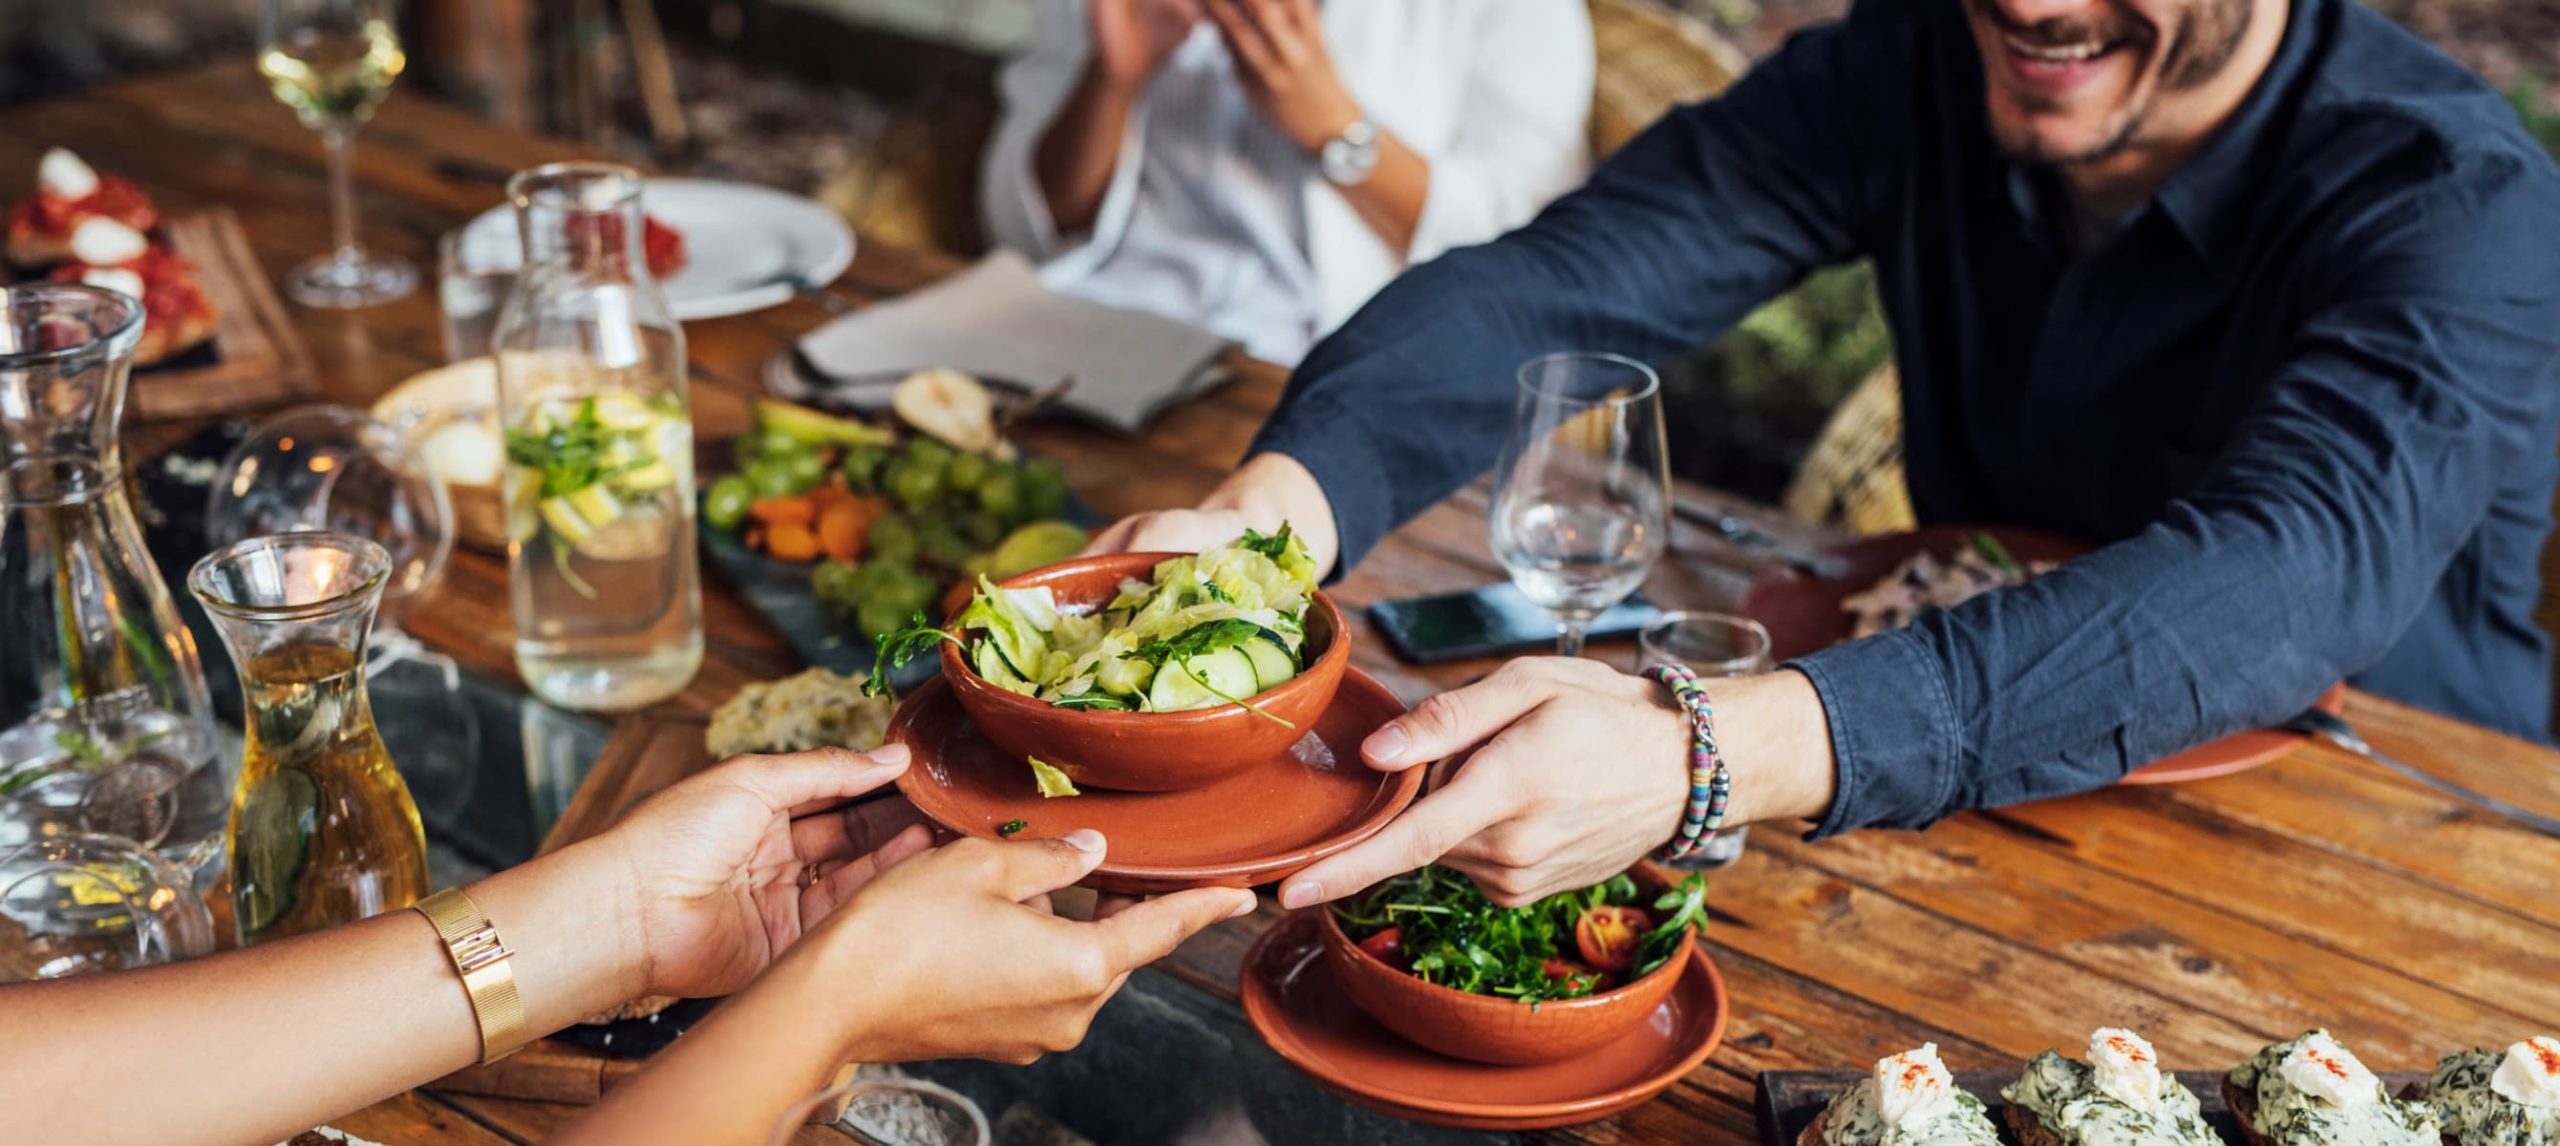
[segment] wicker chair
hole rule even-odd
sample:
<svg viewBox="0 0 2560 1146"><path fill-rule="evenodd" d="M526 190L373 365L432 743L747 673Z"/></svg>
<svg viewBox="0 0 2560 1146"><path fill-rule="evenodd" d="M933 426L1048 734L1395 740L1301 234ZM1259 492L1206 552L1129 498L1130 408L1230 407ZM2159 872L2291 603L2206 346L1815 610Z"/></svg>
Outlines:
<svg viewBox="0 0 2560 1146"><path fill-rule="evenodd" d="M1866 377L1832 413L1784 495L1783 506L1795 516L1849 530L1860 535L1912 529L1916 523L1904 475L1897 375L1890 363Z"/></svg>

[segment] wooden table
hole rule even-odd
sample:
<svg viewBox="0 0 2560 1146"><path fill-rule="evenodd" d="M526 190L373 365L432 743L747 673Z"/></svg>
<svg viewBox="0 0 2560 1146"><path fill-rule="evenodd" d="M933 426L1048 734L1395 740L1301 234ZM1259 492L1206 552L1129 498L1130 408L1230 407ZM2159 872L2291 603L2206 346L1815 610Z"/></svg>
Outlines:
<svg viewBox="0 0 2560 1146"><path fill-rule="evenodd" d="M1616 1119L1545 1136L1557 1142L1747 1141L1753 1080L1760 1070L1852 1066L1929 1039L1958 1067L2002 1068L2052 1044L2075 1048L2094 1024L2140 1028L2175 1067L2220 1068L2311 1025L2329 1026L2378 1068L2426 1069L2442 1053L2560 1027L2560 844L2459 806L2340 751L2307 747L2258 772L2180 787L2120 790L1955 818L1921 834L1872 832L1811 846L1772 826L1755 833L1748 857L1716 879L1711 943L1737 1007L1724 1049L1663 1098ZM224 204L240 211L266 270L278 275L328 242L318 141L270 102L244 60L0 114L0 187L27 183L42 147L70 144L105 170L135 178L175 209ZM367 241L429 264L435 236L499 200L497 187L449 166L514 168L566 157L572 149L491 127L417 98L395 96L360 139L356 162ZM1134 442L1046 424L1024 428L1030 446L1064 462L1078 495L1107 514L1189 502L1230 469L1281 389L1278 370L1239 361L1240 381L1169 412ZM2378 698L2356 695L2346 713L2381 750L2525 806L2560 815L2560 755ZM352 315L292 308L331 396L357 405L440 358L433 293ZM1396 533L1340 587L1346 605L1491 581L1479 490L1463 493ZM786 339L825 318L804 301L752 316L689 324L697 420L705 437L742 430L760 363ZM348 1116L338 1125L385 1142L484 1143L537 1139L574 1107L413 1093ZM413 630L479 669L511 675L502 562L458 552L439 602L413 614ZM715 582L705 592L710 651L703 672L670 709L701 711L739 685L796 667L773 635ZM1648 592L1675 605L1729 605L1751 565L1713 539L1684 533ZM1269 911L1198 939L1165 966L1175 976L1230 998L1242 944L1274 917ZM910 289L954 268L949 258L866 245L839 290L870 299ZM1487 663L1411 669L1364 639L1360 662L1410 700L1485 671ZM811 1129L803 1141L843 1142L835 1131Z"/></svg>

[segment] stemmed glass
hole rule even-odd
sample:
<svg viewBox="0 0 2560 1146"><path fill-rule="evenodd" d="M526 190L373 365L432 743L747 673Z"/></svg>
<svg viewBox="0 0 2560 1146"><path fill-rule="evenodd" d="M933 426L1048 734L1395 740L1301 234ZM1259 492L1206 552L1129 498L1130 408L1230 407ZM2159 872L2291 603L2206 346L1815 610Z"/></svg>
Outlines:
<svg viewBox="0 0 2560 1146"><path fill-rule="evenodd" d="M351 176L353 136L406 65L394 23L393 0L262 0L258 65L276 98L294 111L306 126L320 132L327 148L334 251L295 268L284 280L288 295L307 306L340 309L362 308L406 296L417 285L418 269L401 258L364 250L357 238Z"/></svg>
<svg viewBox="0 0 2560 1146"><path fill-rule="evenodd" d="M1488 514L1493 553L1525 596L1558 616L1558 654L1579 657L1590 621L1639 586L1665 549L1668 533L1669 474L1658 378L1648 366L1620 355L1571 351L1533 359L1520 368L1513 424L1497 466Z"/></svg>

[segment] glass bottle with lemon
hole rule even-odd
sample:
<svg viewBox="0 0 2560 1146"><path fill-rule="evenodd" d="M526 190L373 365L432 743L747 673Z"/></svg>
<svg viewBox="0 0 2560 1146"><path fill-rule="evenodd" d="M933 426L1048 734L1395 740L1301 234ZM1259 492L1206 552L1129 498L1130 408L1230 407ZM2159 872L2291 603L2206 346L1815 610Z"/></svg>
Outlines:
<svg viewBox="0 0 2560 1146"><path fill-rule="evenodd" d="M683 335L646 267L642 249L641 176L631 168L571 162L520 172L509 184L525 248L525 271L501 314L492 342L499 373L507 458L506 478L516 662L529 689L546 701L569 708L615 712L647 705L683 689L700 665L703 647L695 536L692 449Z"/></svg>

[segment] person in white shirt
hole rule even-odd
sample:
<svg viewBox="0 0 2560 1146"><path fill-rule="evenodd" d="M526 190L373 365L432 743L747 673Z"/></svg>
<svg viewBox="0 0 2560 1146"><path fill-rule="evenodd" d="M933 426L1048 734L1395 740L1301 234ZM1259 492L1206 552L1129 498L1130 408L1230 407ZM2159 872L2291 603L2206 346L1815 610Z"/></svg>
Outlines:
<svg viewBox="0 0 2560 1146"><path fill-rule="evenodd" d="M1107 304L1162 313L1238 341L1256 356L1289 365L1406 266L1510 230L1585 176L1594 59L1584 0L1190 0L1039 0L1031 45L1001 76L1005 113L988 155L981 199L992 237L1040 261L1049 287Z"/></svg>

